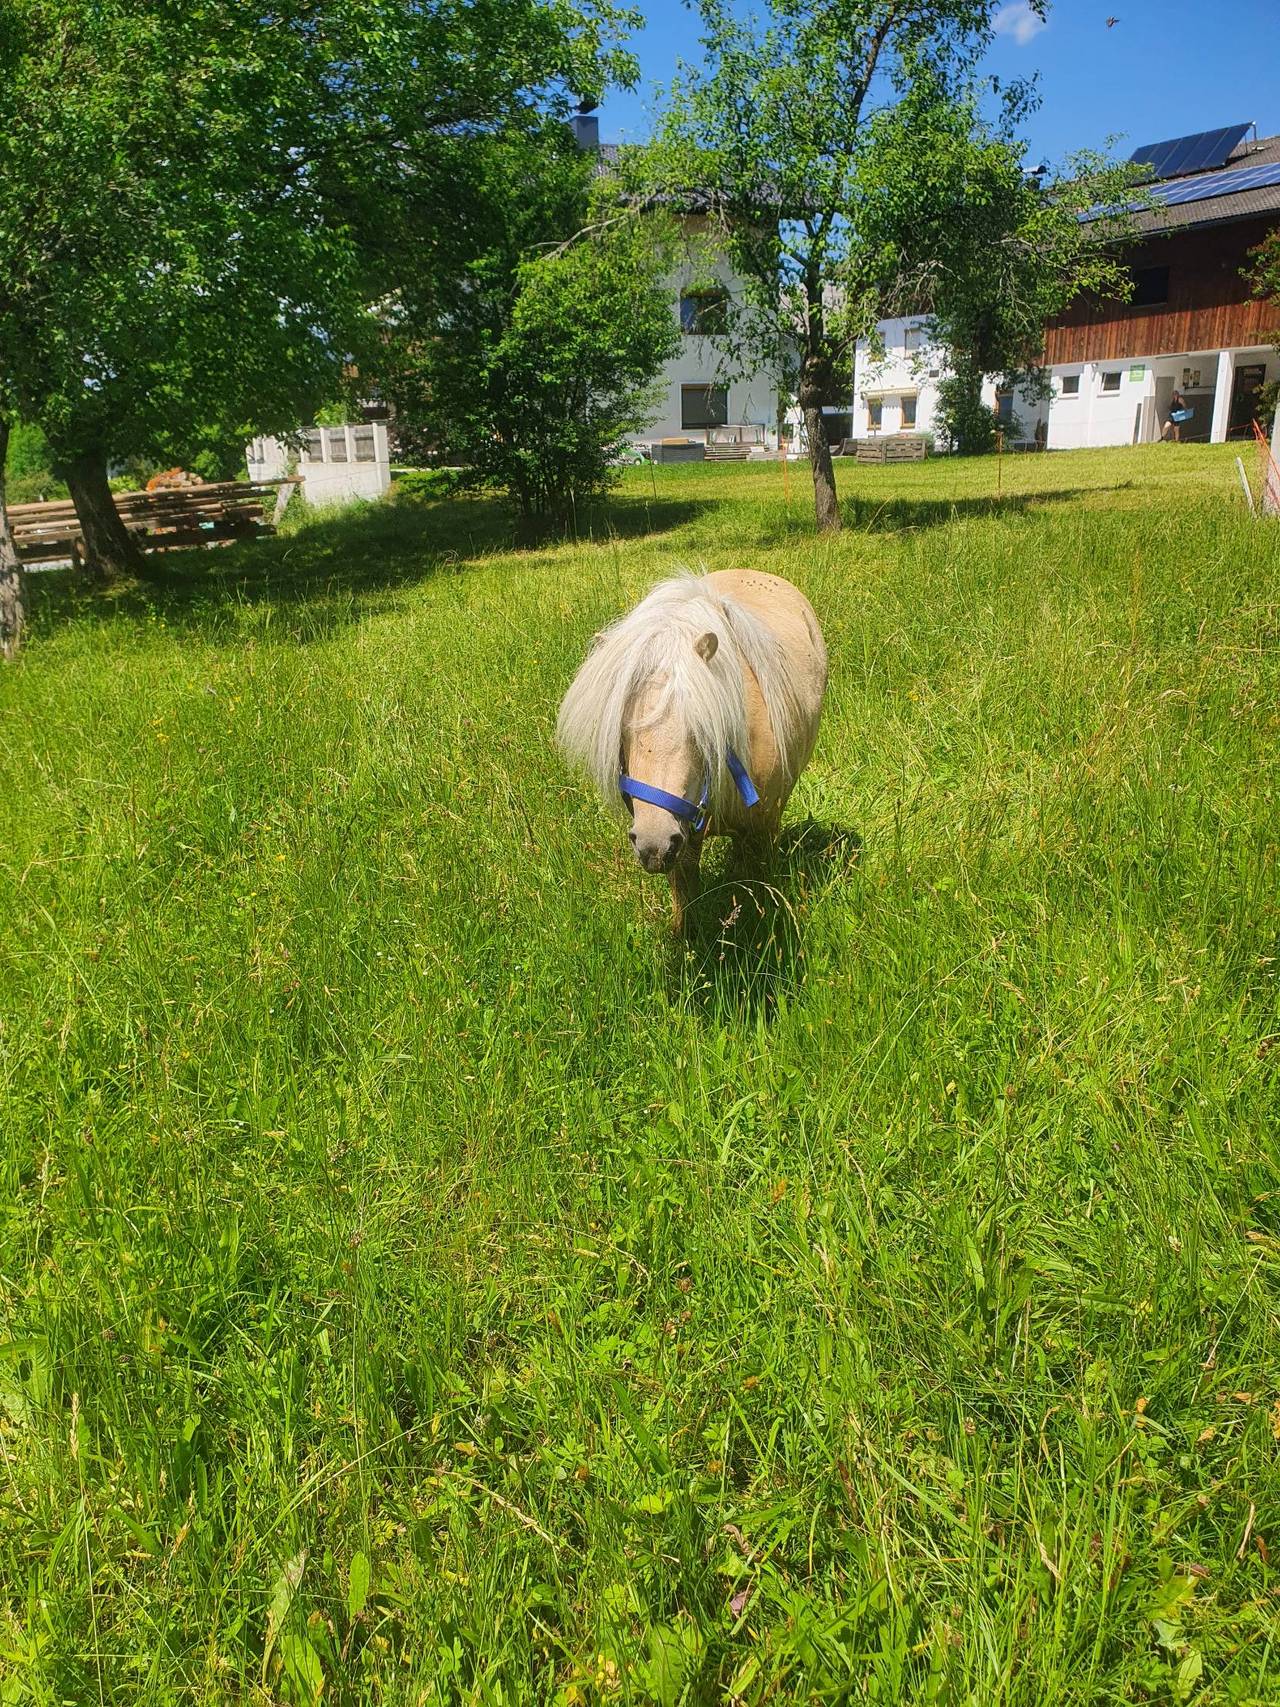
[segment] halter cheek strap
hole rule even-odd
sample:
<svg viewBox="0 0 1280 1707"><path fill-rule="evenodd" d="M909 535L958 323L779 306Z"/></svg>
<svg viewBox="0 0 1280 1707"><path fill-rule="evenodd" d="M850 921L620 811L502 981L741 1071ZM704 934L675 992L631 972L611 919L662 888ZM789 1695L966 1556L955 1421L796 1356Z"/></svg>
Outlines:
<svg viewBox="0 0 1280 1707"><path fill-rule="evenodd" d="M660 807L678 818L688 821L695 835L704 828L707 820L707 808L710 795L711 778L709 769L704 778L700 799L696 803L624 774L619 777L619 790L624 799L631 801L637 800ZM744 804L750 809L758 803L759 796L744 765L732 749L726 749L726 762Z"/></svg>

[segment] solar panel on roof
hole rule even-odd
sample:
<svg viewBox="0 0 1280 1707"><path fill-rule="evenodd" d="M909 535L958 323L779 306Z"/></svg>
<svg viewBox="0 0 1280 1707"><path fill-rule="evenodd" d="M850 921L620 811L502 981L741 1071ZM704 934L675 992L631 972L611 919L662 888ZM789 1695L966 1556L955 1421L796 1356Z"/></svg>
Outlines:
<svg viewBox="0 0 1280 1707"><path fill-rule="evenodd" d="M1173 182L1152 184L1147 191L1151 198L1168 206L1181 205L1247 190L1280 184L1280 160L1251 167L1245 166Z"/></svg>
<svg viewBox="0 0 1280 1707"><path fill-rule="evenodd" d="M1130 163L1147 165L1154 180L1163 180L1222 166L1250 129L1250 123L1242 123L1146 145L1135 150L1130 157Z"/></svg>
<svg viewBox="0 0 1280 1707"><path fill-rule="evenodd" d="M1148 185L1144 192L1150 200L1168 206L1183 205L1249 190L1280 185L1280 160L1251 166L1243 166L1190 178ZM1083 223L1108 215L1115 215L1130 211L1141 211L1141 203L1111 206L1097 205L1078 216Z"/></svg>

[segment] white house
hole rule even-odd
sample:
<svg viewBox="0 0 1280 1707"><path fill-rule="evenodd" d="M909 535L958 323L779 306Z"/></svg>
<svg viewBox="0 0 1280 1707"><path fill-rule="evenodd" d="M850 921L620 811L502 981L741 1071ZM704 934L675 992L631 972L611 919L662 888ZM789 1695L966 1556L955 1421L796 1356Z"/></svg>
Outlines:
<svg viewBox="0 0 1280 1707"><path fill-rule="evenodd" d="M723 343L714 330L729 301L741 294L742 286L723 257L706 253L699 221L687 220L692 250L670 279L672 310L681 327L681 349L662 369L662 411L636 439L647 443L674 436L708 444L730 444L776 450L778 442L779 395L776 379L762 368L741 377L735 370L725 375Z"/></svg>
<svg viewBox="0 0 1280 1707"><path fill-rule="evenodd" d="M826 410L831 423L828 437L873 438L881 434L919 433L937 436L938 385L946 371L945 351L935 338L929 316L900 316L879 321L875 340L859 339L855 350L853 392L849 411ZM1011 443L1042 442L1048 404L1022 392L1006 391L989 378L983 385L983 398L1000 420Z"/></svg>
<svg viewBox="0 0 1280 1707"><path fill-rule="evenodd" d="M680 351L664 365L660 379L660 402L651 422L631 439L638 444L651 444L666 439L685 439L701 445L733 445L776 450L779 440L779 394L776 377L761 368L742 376L725 358L725 346L715 329L728 301L741 299L744 287L725 257L710 244L707 221L692 211L681 219L687 251L669 278L673 314L681 329ZM600 143L598 121L591 111L579 112L572 122L579 147L597 153L600 171L607 173L617 145Z"/></svg>

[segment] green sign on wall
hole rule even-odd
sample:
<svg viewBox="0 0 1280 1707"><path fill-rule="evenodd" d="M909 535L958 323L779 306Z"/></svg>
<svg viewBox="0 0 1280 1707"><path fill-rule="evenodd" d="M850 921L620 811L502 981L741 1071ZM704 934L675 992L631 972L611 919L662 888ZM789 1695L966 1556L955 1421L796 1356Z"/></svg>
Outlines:
<svg viewBox="0 0 1280 1707"><path fill-rule="evenodd" d="M1129 377L1130 381L1142 381L1145 377L1146 369L1144 364L1135 364L1130 367L1129 372Z"/></svg>

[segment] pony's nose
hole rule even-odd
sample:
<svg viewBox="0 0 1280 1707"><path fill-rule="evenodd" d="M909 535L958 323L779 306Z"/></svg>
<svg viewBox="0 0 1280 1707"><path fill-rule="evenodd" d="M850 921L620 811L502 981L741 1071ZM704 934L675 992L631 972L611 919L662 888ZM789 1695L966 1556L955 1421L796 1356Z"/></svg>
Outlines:
<svg viewBox="0 0 1280 1707"><path fill-rule="evenodd" d="M641 841L634 827L628 834L639 860L645 870L655 873L669 871L676 862L687 840L686 833L678 828L664 840L660 837Z"/></svg>

